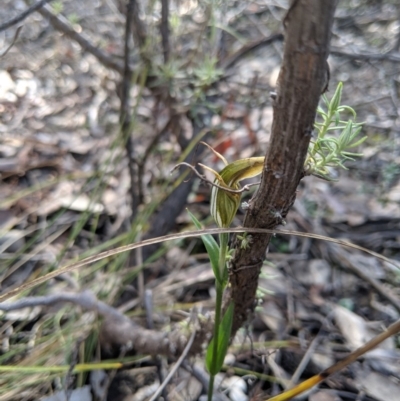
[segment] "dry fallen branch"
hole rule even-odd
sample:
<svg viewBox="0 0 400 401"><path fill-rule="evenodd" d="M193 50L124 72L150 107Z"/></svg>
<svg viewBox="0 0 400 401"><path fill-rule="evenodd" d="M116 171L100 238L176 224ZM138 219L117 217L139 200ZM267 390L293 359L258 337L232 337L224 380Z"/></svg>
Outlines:
<svg viewBox="0 0 400 401"><path fill-rule="evenodd" d="M40 0L40 1L36 3L31 6L26 10L10 20L0 25L0 32L7 29L12 26L17 24L25 19L31 14L39 9L52 0Z"/></svg>
<svg viewBox="0 0 400 401"><path fill-rule="evenodd" d="M127 319L124 315L117 310L98 300L91 291L85 291L81 293L63 293L45 296L31 297L27 297L14 302L4 302L0 303L0 310L7 312L30 307L45 306L52 306L58 303L72 303L78 305L87 310L95 311L100 315L107 319L120 319L122 320Z"/></svg>
<svg viewBox="0 0 400 401"><path fill-rule="evenodd" d="M163 332L145 329L136 324L116 309L97 299L91 291L85 291L81 293L63 293L46 296L34 297L29 297L13 302L4 302L0 303L0 310L5 311L11 311L29 307L42 306L52 306L58 303L72 303L81 307L86 310L92 311L97 313L104 318L101 330L101 337L103 345L107 347L128 347L142 354L159 355L163 355L171 357L196 353L201 352L201 347L209 328L207 323L202 325L201 330L196 330L196 325L189 322L185 328L182 324L168 332ZM196 342L193 348L194 334L192 333L196 333Z"/></svg>

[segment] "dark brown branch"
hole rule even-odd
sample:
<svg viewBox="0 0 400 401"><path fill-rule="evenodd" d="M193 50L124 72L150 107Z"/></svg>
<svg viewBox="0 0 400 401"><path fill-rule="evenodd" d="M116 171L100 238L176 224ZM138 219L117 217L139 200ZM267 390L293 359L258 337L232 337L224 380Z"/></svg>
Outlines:
<svg viewBox="0 0 400 401"><path fill-rule="evenodd" d="M192 190L194 180L189 182L183 181L172 191L161 205L155 215L152 217L149 231L145 234L144 238L153 238L161 235L165 235L174 229L176 219L185 207L189 195ZM182 132L182 127L176 123L175 130L179 144L182 150L189 146L190 140L186 139ZM155 244L143 249L143 260L145 261L156 252L159 247L159 244ZM192 163L201 160L203 153L196 153L196 150L192 150L185 159L185 162ZM192 138L195 138L199 133L205 129L201 123L200 117L197 121L193 120L193 133ZM202 119L207 120L203 116Z"/></svg>
<svg viewBox="0 0 400 401"><path fill-rule="evenodd" d="M274 102L274 117L270 144L266 157L260 188L251 202L244 221L244 227L275 228L280 221L276 217L277 212L284 219L295 200L297 187L304 174L304 163L313 129L316 110L326 75L326 61L329 54L329 46L334 13L337 1L333 0L322 2L318 0L294 0L285 19L286 26L284 58L278 82L277 96ZM258 284L258 278L271 236L261 236L253 233L251 246L244 249L240 246L240 241L236 240L236 251L231 263L230 275L231 297L235 305L235 315L232 335L244 323L256 305L255 295Z"/></svg>
<svg viewBox="0 0 400 401"><path fill-rule="evenodd" d="M40 0L40 1L36 3L31 6L26 10L10 20L0 25L0 32L9 28L17 24L27 18L28 16L36 11L52 0Z"/></svg>
<svg viewBox="0 0 400 401"><path fill-rule="evenodd" d="M131 81L132 73L129 62L132 25L135 0L129 0L127 7L125 32L124 53L124 69L121 86L121 105L120 116L121 130L125 145L127 155L130 178L131 212L131 221L133 221L136 217L140 201L138 193L138 181L139 181L137 164L135 160L135 152L133 140L131 133L132 124L131 117L131 111L129 105L129 97L131 85Z"/></svg>
<svg viewBox="0 0 400 401"><path fill-rule="evenodd" d="M224 69L230 68L250 52L267 45L272 43L276 41L282 41L284 38L283 34L279 33L278 34L274 34L266 38L259 39L245 45L230 56L224 59L218 63L218 66Z"/></svg>
<svg viewBox="0 0 400 401"><path fill-rule="evenodd" d="M371 53L359 51L354 53L354 52L350 53L344 51L337 47L331 47L331 54L340 57L344 57L355 60L377 60L375 61L385 60L395 62L400 62L400 54L396 52L384 53Z"/></svg>
<svg viewBox="0 0 400 401"><path fill-rule="evenodd" d="M169 39L169 0L161 0L161 23L160 27L161 39L163 51L164 63L167 63L169 59L170 48Z"/></svg>
<svg viewBox="0 0 400 401"><path fill-rule="evenodd" d="M146 65L151 65L151 60L148 55L146 49L146 45L148 41L147 38L147 29L146 24L142 21L140 17L141 13L140 4L139 6L138 0L133 0L132 3L133 10L132 14L133 22L132 28L134 40L140 51L140 56L141 54L142 59Z"/></svg>
<svg viewBox="0 0 400 401"><path fill-rule="evenodd" d="M233 54L220 62L219 66L224 69L230 68L250 52L268 45L274 42L284 40L284 35L280 33L264 38L258 39L245 45ZM400 55L398 52L382 53L371 53L360 50L356 52L351 52L351 53L344 51L339 47L332 47L330 53L335 56L358 60L386 60L394 62L400 62Z"/></svg>
<svg viewBox="0 0 400 401"><path fill-rule="evenodd" d="M89 39L82 34L77 33L71 26L71 25L67 19L60 15L55 15L47 5L45 5L37 11L46 18L48 18L53 27L58 30L65 34L66 36L75 41L81 46L84 51L86 51L96 57L102 64L108 68L115 70L122 75L124 70L122 65L116 61L114 56L114 58L108 55L101 50L97 47L92 44Z"/></svg>

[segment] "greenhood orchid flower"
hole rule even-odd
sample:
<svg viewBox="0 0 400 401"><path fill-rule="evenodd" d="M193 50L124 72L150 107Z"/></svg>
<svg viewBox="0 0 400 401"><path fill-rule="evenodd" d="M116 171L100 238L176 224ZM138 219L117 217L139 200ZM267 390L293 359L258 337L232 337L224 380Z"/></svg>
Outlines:
<svg viewBox="0 0 400 401"><path fill-rule="evenodd" d="M209 167L199 163L202 167L211 172L215 175L215 179L214 183L218 184L220 188L213 186L211 196L211 214L219 227L224 228L230 226L240 205L241 193L230 192L240 190L240 181L245 179L254 177L262 173L265 157L254 157L236 160L232 163L228 163L224 157L206 144L204 144L212 150L214 154L224 162L225 166L219 173Z"/></svg>

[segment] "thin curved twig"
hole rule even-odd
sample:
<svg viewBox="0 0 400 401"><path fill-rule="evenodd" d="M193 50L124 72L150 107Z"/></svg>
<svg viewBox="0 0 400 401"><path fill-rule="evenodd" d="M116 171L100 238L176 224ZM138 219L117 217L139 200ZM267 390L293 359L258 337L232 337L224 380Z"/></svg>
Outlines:
<svg viewBox="0 0 400 401"><path fill-rule="evenodd" d="M182 364L184 360L187 356L193 344L196 334L196 329L193 329L193 331L188 341L186 346L183 351L178 360L173 367L163 382L159 387L155 393L153 395L149 401L155 401L162 392L166 386L172 378Z"/></svg>
<svg viewBox="0 0 400 401"><path fill-rule="evenodd" d="M0 54L0 58L5 56L10 50L14 45L19 35L22 28L22 26L20 26L17 28L12 41L10 45Z"/></svg>
<svg viewBox="0 0 400 401"><path fill-rule="evenodd" d="M89 39L82 34L80 34L74 30L69 22L66 18L61 15L55 15L47 5L37 10L44 18L48 18L53 27L57 30L65 34L66 36L75 41L81 46L83 50L88 52L98 59L99 62L108 68L112 69L116 71L122 75L124 71L124 67L113 57L104 52L100 49L92 44Z"/></svg>
<svg viewBox="0 0 400 401"><path fill-rule="evenodd" d="M135 145L131 134L132 128L132 124L131 113L129 104L132 75L132 69L129 63L129 60L131 52L131 34L133 27L134 0L129 0L127 4L126 18L124 48L124 68L121 85L120 108L120 115L121 133L125 143L125 147L128 163L128 167L130 179L131 211L130 218L132 222L136 217L141 200L138 191L139 185L139 180L138 167L135 158Z"/></svg>
<svg viewBox="0 0 400 401"><path fill-rule="evenodd" d="M24 291L26 291L62 274L70 272L87 265L109 257L141 247L157 244L163 242L185 238L200 237L201 235L208 234L214 235L224 233L241 233L245 232L250 233L292 235L314 239L323 240L362 251L379 259L388 263L398 269L400 269L400 264L394 260L368 249L352 243L343 240L332 238L317 234L313 234L289 230L275 229L269 229L245 227L233 227L229 228L217 228L192 231L186 231L179 233L170 234L149 239L143 240L139 242L122 246L115 249L105 251L95 255L90 256L80 261L63 266L44 275L34 279L19 286L0 295L0 303Z"/></svg>

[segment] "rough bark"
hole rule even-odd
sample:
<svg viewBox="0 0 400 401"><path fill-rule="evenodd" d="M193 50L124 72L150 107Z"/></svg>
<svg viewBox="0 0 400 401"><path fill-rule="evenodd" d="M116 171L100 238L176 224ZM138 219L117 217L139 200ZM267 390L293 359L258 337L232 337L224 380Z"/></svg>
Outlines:
<svg viewBox="0 0 400 401"><path fill-rule="evenodd" d="M327 62L334 12L337 4L336 0L323 1L317 0L293 0L284 21L285 33L285 45L283 61L278 81L277 92L273 107L274 115L270 144L267 153L260 188L250 203L244 222L244 227L252 227L273 229L282 222L295 200L297 187L304 174L303 168L313 130L316 110L321 93L325 87L327 74ZM253 233L251 246L243 249L239 240L235 243L236 251L230 267L231 298L235 305L235 315L232 334L234 335L247 319L255 306L255 296L258 283L258 278L271 236Z"/></svg>

